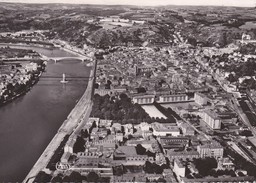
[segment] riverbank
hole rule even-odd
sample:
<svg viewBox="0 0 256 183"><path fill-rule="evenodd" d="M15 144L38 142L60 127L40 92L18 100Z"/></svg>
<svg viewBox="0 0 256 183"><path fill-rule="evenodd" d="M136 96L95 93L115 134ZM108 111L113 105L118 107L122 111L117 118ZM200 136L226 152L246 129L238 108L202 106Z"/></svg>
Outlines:
<svg viewBox="0 0 256 183"><path fill-rule="evenodd" d="M35 178L38 174L41 171L46 168L50 161L52 156L56 153L56 151L64 139L66 135L69 135L73 133L75 129L79 128L80 125L88 118L91 111L92 105L92 98L91 96L93 92L94 78L96 70L95 67L90 71L90 79L87 86L86 90L83 95L79 101L70 113L59 129L57 133L53 138L39 158L35 164L26 177L23 182L25 183L29 182L33 182ZM96 66L96 61L94 62L95 66Z"/></svg>
<svg viewBox="0 0 256 183"><path fill-rule="evenodd" d="M17 94L11 98L5 100L0 102L0 107L5 105L20 97L25 95L26 93L30 91L33 86L39 81L39 76L32 85L27 85L25 90L20 93Z"/></svg>
<svg viewBox="0 0 256 183"><path fill-rule="evenodd" d="M71 59L67 59L57 63L48 62L45 71L42 75L37 83L26 94L21 96L0 108L0 132L1 136L0 140L0 144L2 148L0 152L0 161L2 162L0 165L0 182L22 182L26 176L56 133L71 111L84 93L86 89L91 68L87 67L85 63ZM51 57L74 57L74 55L57 48L53 49L34 47L25 47L19 46L13 48L34 50L39 53ZM70 82L64 85L60 83L60 78L64 72L69 77L75 77Z"/></svg>
<svg viewBox="0 0 256 183"><path fill-rule="evenodd" d="M35 76L35 77L31 79L26 83L25 87L21 92L17 93L12 96L4 96L6 97L0 96L0 107L7 104L11 102L19 97L23 96L28 92L29 92L32 87L38 82L41 75L44 71L46 66L46 64L41 64L41 68L44 68L36 75L32 75ZM17 40L17 42L14 42L0 43L0 47L2 46L6 47L11 46L17 46L26 47L28 48L32 46L35 47L47 49L51 50L56 48L54 44L49 42L43 42L41 42L45 44L41 44L40 45L40 41L38 44L34 44L33 42L20 42L20 40ZM84 56L83 53L65 48L59 47L61 48L57 48L72 54L73 54L77 56ZM14 91L9 91L8 94L12 93ZM46 56L41 54L42 58L43 57ZM45 45L51 45L50 47ZM33 62L33 59L30 60ZM22 60L18 60L16 61L20 61ZM23 59L26 60L28 59ZM48 43L46 44L44 43ZM39 71L38 69L37 71Z"/></svg>
<svg viewBox="0 0 256 183"><path fill-rule="evenodd" d="M40 77L45 70L46 64L43 63L39 65L41 66L37 68L37 74L32 73L32 76L24 85L20 86L21 87L15 90L17 90L20 92L16 93L11 95L13 96L9 96L3 97L5 96L0 96L0 107L7 104L11 102L19 97L23 96L24 95L31 90L32 87L39 81ZM8 90L10 91L7 90L9 94L15 92L13 91L16 88L13 88L13 90ZM22 87L25 87L21 89L20 88Z"/></svg>
<svg viewBox="0 0 256 183"><path fill-rule="evenodd" d="M49 48L54 47L54 44L50 43L46 41L29 41L21 39L13 38L0 38L0 42L8 44L16 44L20 43L25 45L28 44L26 45L38 46L47 47Z"/></svg>

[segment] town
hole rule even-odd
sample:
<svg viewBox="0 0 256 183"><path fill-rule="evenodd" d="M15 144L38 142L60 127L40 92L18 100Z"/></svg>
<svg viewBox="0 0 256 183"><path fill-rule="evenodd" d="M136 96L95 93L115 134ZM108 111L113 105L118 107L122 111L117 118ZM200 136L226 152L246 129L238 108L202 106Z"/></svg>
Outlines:
<svg viewBox="0 0 256 183"><path fill-rule="evenodd" d="M74 5L64 16L70 20L61 28L56 20L64 21L59 10L42 14L31 12L37 20L33 23L25 21L24 26L33 26L41 29L46 26L44 31L23 32L4 30L0 35L0 40L4 43L37 45L49 48L56 47L85 55L94 67L91 72L89 84L85 93L77 105L82 115L73 110L58 132L63 138L51 154L46 165L40 165L40 159L32 169L38 170L37 165L43 166L35 177L27 177L26 182L32 178L35 182L196 182L252 182L256 180L256 79L255 74L256 62L256 28L251 25L256 16L253 8L246 10L237 9L232 15L233 8L207 9L180 7L158 8L130 8L96 7L92 10L86 6L89 16L81 14L81 9ZM2 47L0 65L0 94L2 103L19 94L28 83L33 83L46 68L47 58L33 50L24 50ZM216 35L217 31L226 31L220 39L205 36ZM69 119L73 122L72 129L66 129ZM81 28L78 22L83 23L87 27ZM236 13L242 17L230 19L230 17L236 17ZM197 30L204 25L207 29ZM46 158L47 154L43 153L41 158ZM52 30L47 28L54 23ZM0 25L0 30L6 29ZM252 26L251 30L246 26ZM234 29L235 33L230 33Z"/></svg>
<svg viewBox="0 0 256 183"><path fill-rule="evenodd" d="M181 41L177 46L159 48L139 47L116 47L106 53L102 53L97 66L94 101L91 117L78 136L70 138L64 146L63 154L60 158L60 162L54 174L54 181L70 181L75 177L79 180L83 180L83 176L87 175L87 181L133 182L187 182L194 181L198 182L223 181L253 181L255 173L255 130L253 104L253 99L248 100L250 96L246 91L244 82L252 80L254 73L246 71L253 67L246 64L253 63L254 55L249 55L238 52L236 47L222 49L197 47L196 49ZM239 74L242 70L238 69L238 73L229 71L231 63L245 68L245 73ZM140 114L137 103L147 112L149 116ZM223 56L227 58L226 62L217 61ZM125 105L129 105L130 111L125 109ZM231 75L237 78L230 81ZM234 58L237 62L231 62ZM68 177L67 172L71 173Z"/></svg>
<svg viewBox="0 0 256 183"><path fill-rule="evenodd" d="M1 73L0 74L0 105L4 104L23 94L33 85L35 84L38 79L39 75L44 71L46 62L42 60L40 55L36 52L32 50L14 49L6 47L1 47L0 50L1 54L0 69Z"/></svg>

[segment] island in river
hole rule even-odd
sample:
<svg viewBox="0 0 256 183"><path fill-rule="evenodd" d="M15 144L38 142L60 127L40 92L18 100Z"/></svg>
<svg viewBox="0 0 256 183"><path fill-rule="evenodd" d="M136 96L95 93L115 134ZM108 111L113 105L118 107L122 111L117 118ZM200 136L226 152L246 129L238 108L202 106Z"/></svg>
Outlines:
<svg viewBox="0 0 256 183"><path fill-rule="evenodd" d="M21 182L25 177L56 133L59 128L70 112L74 107L83 94L86 88L91 68L81 61L64 59L60 62L56 63L50 61L42 74L37 84L33 86L31 90L26 94L5 105L0 108L0 144L1 148L0 155L0 182ZM74 55L66 51L54 48L55 49L51 49L36 47L10 46L11 48L15 48L33 50L43 55L50 57L74 57ZM64 72L69 79L69 82L64 85L60 83L60 78Z"/></svg>
<svg viewBox="0 0 256 183"><path fill-rule="evenodd" d="M42 60L40 55L36 51L13 48L7 47L0 47L0 54L1 55L0 62L0 106L7 103L24 94L29 91L32 86L37 82L42 73L45 69L46 65L46 61Z"/></svg>

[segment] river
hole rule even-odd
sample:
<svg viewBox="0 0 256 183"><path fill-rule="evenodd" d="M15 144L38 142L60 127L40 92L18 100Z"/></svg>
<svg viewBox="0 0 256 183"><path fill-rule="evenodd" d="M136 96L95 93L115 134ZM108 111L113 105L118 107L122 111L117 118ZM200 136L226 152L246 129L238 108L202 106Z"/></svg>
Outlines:
<svg viewBox="0 0 256 183"><path fill-rule="evenodd" d="M64 60L57 63L52 62L48 62L45 73L42 76L37 84L25 95L16 99L10 103L1 107L0 108L0 182L21 182L25 177L58 130L61 125L82 95L86 88L88 79L84 78L71 78L74 77L88 77L91 69L86 66L86 63L76 60ZM47 56L54 57L62 57L75 56L70 53L57 49L52 50L50 49L35 47L24 47L27 49L33 49ZM56 77L61 77L64 72L67 78L71 77L68 83L64 85L60 83L60 78L53 78Z"/></svg>

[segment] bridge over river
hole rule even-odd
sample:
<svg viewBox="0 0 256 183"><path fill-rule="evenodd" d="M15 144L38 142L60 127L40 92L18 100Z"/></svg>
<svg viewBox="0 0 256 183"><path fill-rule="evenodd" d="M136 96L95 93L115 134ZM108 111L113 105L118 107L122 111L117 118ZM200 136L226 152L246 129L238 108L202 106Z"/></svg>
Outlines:
<svg viewBox="0 0 256 183"><path fill-rule="evenodd" d="M46 168L52 157L56 152L57 148L59 147L61 143L64 139L66 135L71 135L80 130L87 122L92 109L92 103L93 105L92 97L94 92L95 74L97 65L97 61L95 59L94 66L91 71L89 79L87 88L85 92L81 98L62 125L59 129L57 133L47 147L40 157L27 176L24 180L23 182L26 183L32 183L37 175L40 171Z"/></svg>
<svg viewBox="0 0 256 183"><path fill-rule="evenodd" d="M87 56L77 56L61 57L50 57L42 56L42 58L49 61L50 60L52 60L56 63L62 60L81 60L83 62L89 61L90 63L92 60L93 59Z"/></svg>

